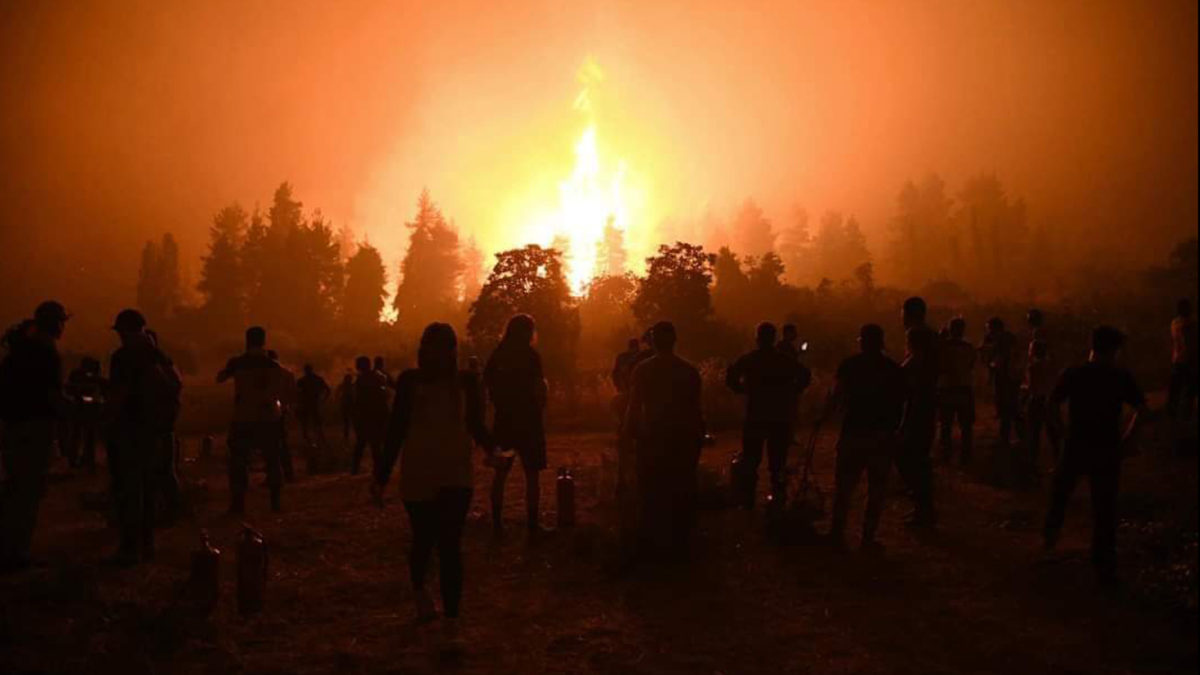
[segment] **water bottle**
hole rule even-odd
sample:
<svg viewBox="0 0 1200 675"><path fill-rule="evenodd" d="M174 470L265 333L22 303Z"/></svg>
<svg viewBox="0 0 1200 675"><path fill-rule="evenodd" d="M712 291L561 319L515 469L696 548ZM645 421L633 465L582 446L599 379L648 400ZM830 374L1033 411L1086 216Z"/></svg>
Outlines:
<svg viewBox="0 0 1200 675"><path fill-rule="evenodd" d="M575 522L575 488L574 479L570 469L566 468L560 468L556 483L557 490L558 520L558 527L563 528L573 526Z"/></svg>
<svg viewBox="0 0 1200 675"><path fill-rule="evenodd" d="M267 548L262 534L248 525L243 525L243 532L237 548L238 592L238 611L244 616L263 610L268 567Z"/></svg>
<svg viewBox="0 0 1200 675"><path fill-rule="evenodd" d="M207 531L201 531L202 538L200 547L192 553L189 584L192 600L197 608L206 615L212 612L219 600L219 587L220 550L212 546Z"/></svg>

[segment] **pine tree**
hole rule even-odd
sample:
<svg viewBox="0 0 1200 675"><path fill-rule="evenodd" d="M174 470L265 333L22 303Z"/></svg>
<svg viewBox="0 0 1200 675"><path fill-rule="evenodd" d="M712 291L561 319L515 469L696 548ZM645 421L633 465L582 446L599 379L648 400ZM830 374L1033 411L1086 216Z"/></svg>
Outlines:
<svg viewBox="0 0 1200 675"><path fill-rule="evenodd" d="M735 218L733 228L736 235L739 250L746 255L758 256L774 250L776 237L770 222L765 216L761 208L751 199L746 199Z"/></svg>
<svg viewBox="0 0 1200 675"><path fill-rule="evenodd" d="M355 254L346 262L346 281L342 306L342 314L345 325L352 331L365 331L378 326L386 297L386 270L379 251L368 243L358 244Z"/></svg>
<svg viewBox="0 0 1200 675"><path fill-rule="evenodd" d="M215 215L210 230L208 254L204 256L201 277L197 287L204 297L203 311L209 325L223 331L230 330L242 324L245 292L244 277L239 258L239 251L245 240L248 215L240 205L234 204L224 208Z"/></svg>
<svg viewBox="0 0 1200 675"><path fill-rule="evenodd" d="M393 303L400 323L410 332L422 330L429 322L445 318L448 311L455 306L462 266L458 253L458 235L448 223L427 190L423 190L418 200L416 217L405 225L410 231L409 247L401 264L401 276Z"/></svg>

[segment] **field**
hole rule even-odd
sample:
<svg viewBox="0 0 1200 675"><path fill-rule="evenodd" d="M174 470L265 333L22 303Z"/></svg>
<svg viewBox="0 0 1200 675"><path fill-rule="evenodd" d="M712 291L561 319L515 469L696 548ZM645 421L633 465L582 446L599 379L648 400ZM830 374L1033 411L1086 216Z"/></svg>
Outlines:
<svg viewBox="0 0 1200 675"><path fill-rule="evenodd" d="M762 512L714 509L701 513L691 562L616 573L608 434L556 432L550 439L551 465L576 467L580 523L535 543L527 542L521 526L522 488L514 475L508 495L509 536L499 543L492 538L482 468L466 535L465 653L451 659L439 651L438 627L415 627L405 564L406 518L394 493L382 512L368 504L366 476L304 475L285 489L283 514L270 514L260 474L254 475L246 519L265 533L271 555L267 607L260 615L246 619L237 614L233 546L241 521L224 514L227 499L221 438L214 458L197 459L198 437L186 436L184 472L195 515L160 533L158 559L138 569L122 570L99 565L116 540L101 511L85 508L105 486L104 478L72 475L56 465L35 545L48 567L0 580L0 672L252 673L534 673L1075 673L1196 672L1196 457L1175 457L1158 427L1124 474L1121 535L1122 589L1098 592L1087 561L1088 517L1086 486L1075 495L1060 556L1047 560L1038 552L1043 491L1014 491L1001 486L999 463L989 461L993 435L984 428L977 467L938 467L942 523L939 533L916 537L899 524L905 506L897 488L884 519L882 556L839 551L817 544L778 547L766 541ZM178 598L203 527L223 551L221 604L210 618L192 616ZM709 480L723 476L738 434L726 431L702 459ZM832 433L820 438L816 465L819 485L831 495ZM554 522L553 478L547 473L543 499L546 524Z"/></svg>

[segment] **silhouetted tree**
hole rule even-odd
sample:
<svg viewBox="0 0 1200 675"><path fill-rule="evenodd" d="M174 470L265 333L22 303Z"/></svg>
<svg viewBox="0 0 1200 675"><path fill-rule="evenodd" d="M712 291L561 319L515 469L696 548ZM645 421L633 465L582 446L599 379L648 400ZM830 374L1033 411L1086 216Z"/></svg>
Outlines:
<svg viewBox="0 0 1200 675"><path fill-rule="evenodd" d="M357 245L356 253L346 262L346 280L342 310L345 325L352 331L365 331L378 327L386 296L386 270L379 251L368 243Z"/></svg>
<svg viewBox="0 0 1200 675"><path fill-rule="evenodd" d="M165 233L160 243L149 241L144 245L138 274L137 293L137 304L151 322L160 322L169 318L179 306L181 295L179 261L179 251L173 235Z"/></svg>
<svg viewBox="0 0 1200 675"><path fill-rule="evenodd" d="M462 263L462 273L461 277L463 302L467 307L477 299L483 283L490 271L487 267L485 257L478 245L474 235L471 235L460 253L460 259Z"/></svg>
<svg viewBox="0 0 1200 675"><path fill-rule="evenodd" d="M1020 289L1027 258L1028 232L1025 203L1020 199L1010 199L998 178L993 174L984 174L969 179L959 194L955 221L960 230L967 232L970 243L962 276L971 287L993 296L1007 294Z"/></svg>
<svg viewBox="0 0 1200 675"><path fill-rule="evenodd" d="M467 329L468 334L481 354L489 353L497 344L507 322L515 313L527 313L534 317L537 324L539 347L548 377L563 378L573 369L580 330L579 310L571 294L564 272L561 251L529 245L523 248L500 252L496 257L496 262L476 301L471 306Z"/></svg>
<svg viewBox="0 0 1200 675"><path fill-rule="evenodd" d="M778 250L781 260L787 271L787 280L794 285L806 284L816 280L812 250L813 239L809 226L808 211L798 206L793 209L792 218L789 225L783 229L778 241Z"/></svg>
<svg viewBox="0 0 1200 675"><path fill-rule="evenodd" d="M870 260L870 253L867 247L865 237L856 219L852 217L846 221L839 212L827 212L822 218L813 248L819 274L822 279L839 280L850 279L855 269L861 264Z"/></svg>
<svg viewBox="0 0 1200 675"><path fill-rule="evenodd" d="M590 353L606 365L614 352L624 348L625 342L629 337L637 337L639 333L631 307L637 293L638 281L634 275L627 273L617 276L596 276L589 284L580 304L581 331L585 354Z"/></svg>
<svg viewBox="0 0 1200 675"><path fill-rule="evenodd" d="M740 208L734 220L733 229L736 235L738 247L745 255L758 256L774 250L776 236L772 229L771 223L765 216L761 208L751 199L747 199Z"/></svg>
<svg viewBox="0 0 1200 675"><path fill-rule="evenodd" d="M430 321L449 319L447 315L456 304L462 267L458 252L459 236L448 223L426 188L419 196L415 218L406 224L410 232L409 246L401 265L401 276L393 303L400 323L406 331L419 333Z"/></svg>
<svg viewBox="0 0 1200 675"><path fill-rule="evenodd" d="M243 323L243 306L245 296L244 279L239 252L245 240L247 224L247 214L239 204L233 204L220 210L214 217L210 227L208 253L203 257L201 275L197 288L204 296L203 312L208 327L221 332L234 329Z"/></svg>
<svg viewBox="0 0 1200 675"><path fill-rule="evenodd" d="M626 266L627 254L625 248L624 231L616 227L614 220L610 217L605 226L602 239L596 244L596 268L593 276L619 277L626 272Z"/></svg>
<svg viewBox="0 0 1200 675"><path fill-rule="evenodd" d="M930 280L958 272L961 268L962 241L958 230L951 223L951 201L946 194L945 182L935 174L931 174L918 184L911 181L905 183L897 198L897 213L890 222L891 237L887 250L887 258L896 271L897 280L909 288L918 288Z"/></svg>
<svg viewBox="0 0 1200 675"><path fill-rule="evenodd" d="M672 320L679 330L701 332L713 314L712 300L709 286L712 281L715 256L705 252L701 246L678 242L672 246L660 245L657 254L647 259L647 275L640 281L633 305L633 311L640 324L646 326L660 320Z"/></svg>
<svg viewBox="0 0 1200 675"><path fill-rule="evenodd" d="M740 257L727 247L723 247L714 255L712 267L713 283L711 293L713 312L734 325L743 325L750 310L748 306L750 281L742 268Z"/></svg>

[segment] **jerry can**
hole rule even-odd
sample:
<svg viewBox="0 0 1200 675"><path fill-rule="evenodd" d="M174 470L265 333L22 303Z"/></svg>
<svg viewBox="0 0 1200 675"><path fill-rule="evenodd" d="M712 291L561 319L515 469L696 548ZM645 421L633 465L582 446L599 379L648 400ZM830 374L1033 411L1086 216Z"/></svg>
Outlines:
<svg viewBox="0 0 1200 675"><path fill-rule="evenodd" d="M215 608L219 599L219 590L220 550L215 548L211 543L207 531L201 531L202 537L200 547L192 553L189 585L193 602L205 614L210 614Z"/></svg>
<svg viewBox="0 0 1200 675"><path fill-rule="evenodd" d="M268 567L267 548L262 534L248 525L244 525L242 535L237 547L237 576L238 612L245 615L260 612L264 606Z"/></svg>
<svg viewBox="0 0 1200 675"><path fill-rule="evenodd" d="M571 470L567 468L560 468L556 483L557 492L558 524L560 528L573 526L575 522L575 484Z"/></svg>

